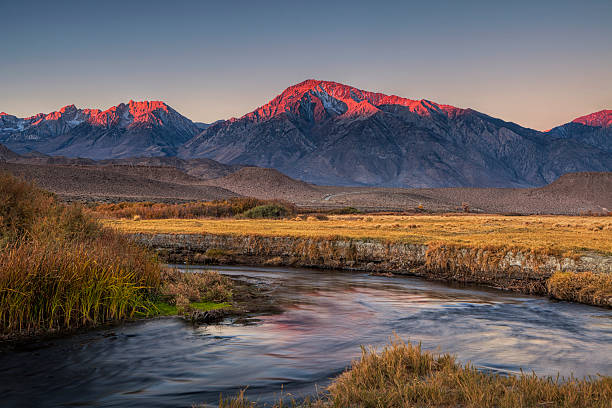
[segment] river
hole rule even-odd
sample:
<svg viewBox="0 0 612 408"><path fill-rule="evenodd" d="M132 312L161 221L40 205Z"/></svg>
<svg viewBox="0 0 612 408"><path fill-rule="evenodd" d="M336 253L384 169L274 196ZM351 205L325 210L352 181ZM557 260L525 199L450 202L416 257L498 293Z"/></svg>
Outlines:
<svg viewBox="0 0 612 408"><path fill-rule="evenodd" d="M273 399L282 391L297 396L313 394L346 368L360 353L360 345L383 346L394 333L406 341L421 342L424 348L454 353L463 362L470 361L483 370L517 374L521 369L541 375L612 375L612 310L524 295L480 287L439 283L411 277L387 277L345 272L304 269L241 267L214 267L223 273L271 287L273 294L283 306L283 313L258 316L248 324L232 324L231 320L219 325L195 327L177 318L160 318L91 331L66 338L43 341L0 355L0 391L2 407L47 407L70 406L121 407L189 407L196 403L216 403L220 394L231 395L248 385L247 396L264 403Z"/></svg>

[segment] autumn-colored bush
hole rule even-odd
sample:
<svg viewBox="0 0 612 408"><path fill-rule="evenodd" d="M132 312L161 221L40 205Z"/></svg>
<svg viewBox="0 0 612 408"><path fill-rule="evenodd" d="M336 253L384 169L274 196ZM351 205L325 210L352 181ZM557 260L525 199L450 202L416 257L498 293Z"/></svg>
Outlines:
<svg viewBox="0 0 612 408"><path fill-rule="evenodd" d="M247 197L241 197L224 200L191 202L179 204L173 204L146 202L125 202L113 204L99 204L91 208L91 211L103 217L114 218L124 218L133 219L138 216L141 219L196 218L204 218L209 217L216 218L231 217L242 214L259 206L276 206L284 208L288 214L292 214L296 213L297 209L294 204L279 200L263 200Z"/></svg>

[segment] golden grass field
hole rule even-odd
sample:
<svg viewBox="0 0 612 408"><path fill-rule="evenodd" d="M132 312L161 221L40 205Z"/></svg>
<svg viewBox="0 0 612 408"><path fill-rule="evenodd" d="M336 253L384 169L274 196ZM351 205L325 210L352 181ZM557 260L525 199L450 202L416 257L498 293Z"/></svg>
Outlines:
<svg viewBox="0 0 612 408"><path fill-rule="evenodd" d="M395 215L331 216L326 220L319 220L314 217L275 220L265 219L168 219L146 220L106 219L102 223L127 233L211 234L218 234L334 238L373 239L396 242L419 243L439 243L475 246L515 247L569 254L591 251L612 255L612 217L544 216L515 216L454 214L449 215L421 215L405 216Z"/></svg>

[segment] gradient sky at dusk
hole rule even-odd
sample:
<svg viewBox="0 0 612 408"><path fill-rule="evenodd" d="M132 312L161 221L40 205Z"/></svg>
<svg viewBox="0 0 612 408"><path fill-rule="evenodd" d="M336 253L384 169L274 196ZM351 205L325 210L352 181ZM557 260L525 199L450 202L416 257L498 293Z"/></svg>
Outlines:
<svg viewBox="0 0 612 408"><path fill-rule="evenodd" d="M338 81L363 89L475 109L526 126L544 130L579 116L612 106L612 0L575 1L347 1L343 2L239 1L43 1L24 1L3 1L0 8L2 48L0 52L0 111L23 116L52 111L72 102L79 107L105 108L123 101L151 99L163 100L194 121L210 122L244 114L268 101L287 87L308 78Z"/></svg>

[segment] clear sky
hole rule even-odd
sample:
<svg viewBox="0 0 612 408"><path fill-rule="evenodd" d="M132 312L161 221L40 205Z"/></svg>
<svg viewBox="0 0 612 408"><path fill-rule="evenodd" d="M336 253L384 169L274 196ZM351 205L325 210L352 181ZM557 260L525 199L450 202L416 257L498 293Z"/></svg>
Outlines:
<svg viewBox="0 0 612 408"><path fill-rule="evenodd" d="M269 101L286 87L309 78L331 80L374 91L470 108L541 131L588 113L612 107L612 0L561 1L350 1L159 1L155 0L3 1L0 7L0 111L23 116L52 111L72 102L79 107L104 108L130 100L161 99L194 121L208 122L242 115Z"/></svg>

